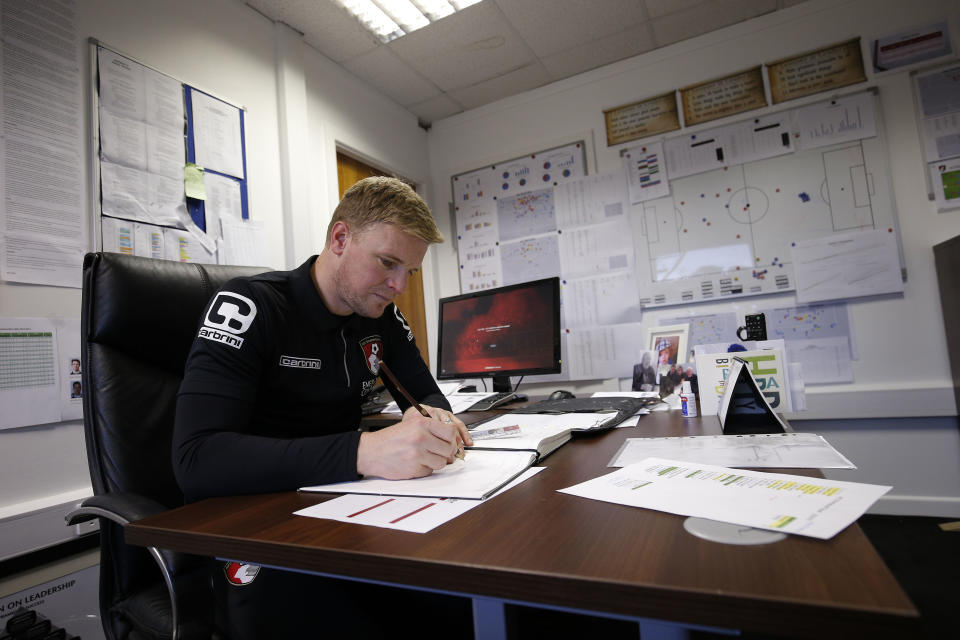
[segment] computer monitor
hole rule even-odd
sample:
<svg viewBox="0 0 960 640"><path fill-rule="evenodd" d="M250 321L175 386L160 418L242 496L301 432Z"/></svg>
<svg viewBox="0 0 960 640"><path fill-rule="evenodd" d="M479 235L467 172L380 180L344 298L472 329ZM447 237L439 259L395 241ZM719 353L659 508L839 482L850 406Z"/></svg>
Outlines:
<svg viewBox="0 0 960 640"><path fill-rule="evenodd" d="M555 277L440 299L439 306L438 380L492 377L494 391L511 391L510 376L560 373L561 366L559 278Z"/></svg>

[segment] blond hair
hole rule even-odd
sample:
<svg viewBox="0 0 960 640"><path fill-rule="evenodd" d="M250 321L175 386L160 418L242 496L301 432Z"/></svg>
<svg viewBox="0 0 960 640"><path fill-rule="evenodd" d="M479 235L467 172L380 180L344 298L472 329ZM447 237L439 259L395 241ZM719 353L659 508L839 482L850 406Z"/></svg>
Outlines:
<svg viewBox="0 0 960 640"><path fill-rule="evenodd" d="M366 178L357 182L347 190L334 212L327 230L326 246L330 245L332 229L335 223L339 221L345 222L353 233L362 233L365 229L378 223L393 224L401 230L428 243L440 243L445 240L437 227L428 207L421 197L408 185L399 179L382 176Z"/></svg>

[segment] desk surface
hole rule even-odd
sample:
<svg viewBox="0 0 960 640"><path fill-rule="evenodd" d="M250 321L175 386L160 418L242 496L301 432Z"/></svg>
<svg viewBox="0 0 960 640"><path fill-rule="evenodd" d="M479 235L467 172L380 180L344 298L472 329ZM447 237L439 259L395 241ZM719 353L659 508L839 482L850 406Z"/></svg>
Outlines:
<svg viewBox="0 0 960 640"><path fill-rule="evenodd" d="M716 418L688 419L676 411L646 415L637 427L578 436L543 461L548 470L425 535L291 515L294 511L334 497L320 494L281 493L209 499L126 525L126 542L251 562L475 595L742 630L811 637L876 634L882 636L901 635L913 628L917 612L856 523L828 541L796 536L775 543L756 546L725 545L698 539L682 529L684 517L561 494L558 490L611 471L605 466L626 437L692 435L720 432Z"/></svg>

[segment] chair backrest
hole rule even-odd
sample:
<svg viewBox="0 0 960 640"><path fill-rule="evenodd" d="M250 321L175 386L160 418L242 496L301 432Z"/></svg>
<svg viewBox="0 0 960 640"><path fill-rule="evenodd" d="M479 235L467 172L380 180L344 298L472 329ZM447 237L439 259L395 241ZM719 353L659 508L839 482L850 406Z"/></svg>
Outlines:
<svg viewBox="0 0 960 640"><path fill-rule="evenodd" d="M150 259L112 253L90 253L84 259L81 321L82 377L84 430L90 476L95 494L138 494L170 508L183 505L184 497L174 478L171 452L176 397L183 375L185 362L206 306L217 289L234 277L261 273L265 268L206 265ZM173 589L146 549L126 546L120 525L101 518L100 607L105 634L111 639L170 637L174 627L180 637L209 637L210 597L199 592L188 604L201 613L187 614L183 605L179 621L171 616ZM173 584L184 584L206 574L202 559L167 553L163 564Z"/></svg>
<svg viewBox="0 0 960 640"><path fill-rule="evenodd" d="M81 329L84 430L92 485L95 493L132 492L152 498L171 508L183 504L183 496L174 478L171 460L171 445L176 395L183 376L184 364L206 305L219 287L234 277L264 272L265 268L207 265L150 259L112 253L90 253L84 259Z"/></svg>

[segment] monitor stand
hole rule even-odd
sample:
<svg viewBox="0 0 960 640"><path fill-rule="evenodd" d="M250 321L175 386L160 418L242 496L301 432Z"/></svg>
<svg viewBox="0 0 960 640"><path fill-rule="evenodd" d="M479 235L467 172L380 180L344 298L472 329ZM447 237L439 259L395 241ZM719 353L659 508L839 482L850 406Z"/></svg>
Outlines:
<svg viewBox="0 0 960 640"><path fill-rule="evenodd" d="M524 394L514 392L510 380L510 376L493 376L493 391L496 393L508 393L513 395L507 400L501 401L501 404L508 402L528 401L528 397Z"/></svg>
<svg viewBox="0 0 960 640"><path fill-rule="evenodd" d="M508 393L513 391L509 376L494 376L492 384L493 386L493 391L499 393L504 392Z"/></svg>

